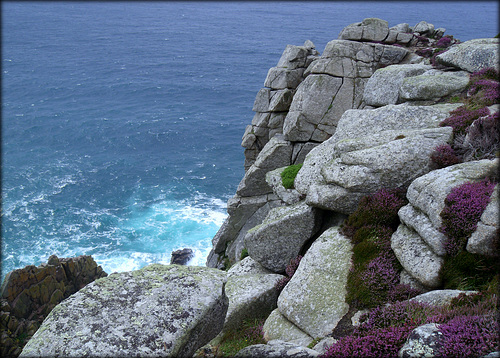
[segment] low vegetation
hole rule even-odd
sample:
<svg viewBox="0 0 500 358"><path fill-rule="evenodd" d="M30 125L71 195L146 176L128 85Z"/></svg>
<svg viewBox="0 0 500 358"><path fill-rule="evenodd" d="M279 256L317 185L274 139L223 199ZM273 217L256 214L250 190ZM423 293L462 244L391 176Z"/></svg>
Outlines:
<svg viewBox="0 0 500 358"><path fill-rule="evenodd" d="M294 165L291 165L284 169L281 173L282 182L283 186L287 189L293 189L294 187L294 181L296 176L298 172L301 168L303 164L298 164Z"/></svg>

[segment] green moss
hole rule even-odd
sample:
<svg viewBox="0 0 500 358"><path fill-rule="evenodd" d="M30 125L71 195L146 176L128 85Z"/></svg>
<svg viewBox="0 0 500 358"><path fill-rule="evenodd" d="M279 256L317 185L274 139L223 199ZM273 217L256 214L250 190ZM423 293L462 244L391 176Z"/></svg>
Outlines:
<svg viewBox="0 0 500 358"><path fill-rule="evenodd" d="M307 348L308 348L312 349L314 346L320 342L322 338L314 338L312 342L308 344Z"/></svg>
<svg viewBox="0 0 500 358"><path fill-rule="evenodd" d="M283 186L287 189L293 189L294 187L294 181L296 176L298 172L301 168L303 164L297 164L295 165L290 165L289 167L285 168L281 174L282 182Z"/></svg>
<svg viewBox="0 0 500 358"><path fill-rule="evenodd" d="M242 249L240 257L240 260L242 260L248 256L248 251L245 247L244 249Z"/></svg>

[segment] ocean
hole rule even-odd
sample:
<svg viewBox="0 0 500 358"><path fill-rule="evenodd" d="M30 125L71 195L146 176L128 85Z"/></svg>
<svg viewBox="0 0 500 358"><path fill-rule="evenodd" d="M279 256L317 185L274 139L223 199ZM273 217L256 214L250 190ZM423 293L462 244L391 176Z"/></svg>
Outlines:
<svg viewBox="0 0 500 358"><path fill-rule="evenodd" d="M2 277L11 270L45 262L52 253L62 258L90 254L107 273L134 270L152 263L169 264L172 250L188 247L196 252L190 265L204 265L211 246L211 240L226 217L226 201L233 196L244 173L241 137L254 114L251 110L256 93L263 85L268 69L276 65L287 44L301 45L307 40L313 41L320 52L345 26L368 17L377 17L388 21L390 26L405 22L413 26L421 19L446 29L446 33L462 41L498 35L498 2L357 2L140 2L15 2L2 1L2 76L2 232Z"/></svg>

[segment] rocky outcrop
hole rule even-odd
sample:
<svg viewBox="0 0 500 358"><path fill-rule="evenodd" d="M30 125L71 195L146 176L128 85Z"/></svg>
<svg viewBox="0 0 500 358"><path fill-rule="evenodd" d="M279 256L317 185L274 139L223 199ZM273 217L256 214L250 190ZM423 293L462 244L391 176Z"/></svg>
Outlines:
<svg viewBox="0 0 500 358"><path fill-rule="evenodd" d="M461 69L470 72L476 72L486 68L499 68L499 60L498 49L500 42L499 38L488 38L486 39L477 39L471 40L455 45L444 53L437 56L437 60L441 63Z"/></svg>
<svg viewBox="0 0 500 358"><path fill-rule="evenodd" d="M409 204L401 208L398 214L402 222L391 238L391 246L399 261L407 272L424 286L431 288L437 288L441 283L439 272L443 263L445 237L439 230L442 224L440 213L444 209L445 199L452 189L466 182L475 182L483 179L488 176L498 168L498 160L486 160L467 162L433 171L414 180L409 187L407 193ZM488 235L482 235L482 231L474 233L472 242L467 248L475 251L479 241L483 251L490 252L490 256L495 252L493 247L494 237L498 223L498 215L495 220L491 215L497 210L492 203L490 207L491 212L484 213L485 221L492 223L489 226ZM497 199L493 198L495 203Z"/></svg>
<svg viewBox="0 0 500 358"><path fill-rule="evenodd" d="M347 277L351 266L352 244L348 238L339 233L339 227L334 227L325 231L312 245L303 258L297 270L290 281L285 287L278 298L278 309L286 318L312 337L325 337L332 331L343 316L347 313L349 306L345 301ZM307 291L306 295L302 294Z"/></svg>
<svg viewBox="0 0 500 358"><path fill-rule="evenodd" d="M430 155L436 146L450 142L452 138L451 127L438 127L439 123L447 117L450 110L457 106L410 106L402 104L385 106L374 110L349 110L344 113L333 137L313 149L307 157L295 180L295 186L298 192L306 195L306 204L320 208L350 214L355 210L361 198L384 187L407 187L415 179L431 171Z"/></svg>
<svg viewBox="0 0 500 358"><path fill-rule="evenodd" d="M415 328L409 335L408 339L398 353L398 357L402 358L425 357L433 357L437 355L438 350L442 336L442 334L439 330L438 325L434 323L429 323Z"/></svg>
<svg viewBox="0 0 500 358"><path fill-rule="evenodd" d="M444 206L444 200L452 188L466 181L479 181L498 167L498 160L484 160L465 163L437 170L430 156L439 145L452 144L455 139L452 128L440 126L461 103L446 103L451 96L465 93L472 72L496 65L489 60L498 57L497 39L479 40L451 46L437 57L440 67L433 59L422 57L416 53L434 52L446 31L422 20L413 27L403 23L392 27L381 19L368 18L344 28L337 39L330 41L321 56L311 43L303 46L287 46L277 66L271 69L254 103L255 116L243 135L242 145L245 149L245 174L234 197L228 203L229 217L214 239L214 249L208 260L208 266L229 265L240 260L239 254L245 247L249 255L234 271L252 272L256 268L282 273L290 260L303 254L300 265L277 299L277 308L266 319L263 329L268 344L245 349L240 354L278 354L274 345L281 341L307 346L314 340L330 336L353 318L345 299L351 252L350 242L337 231L343 219L356 210L361 198L385 188L400 188L407 191L408 204L399 210L400 225L391 237L391 247L402 267L399 282L429 293L418 298L433 305L447 302L462 291L441 290L440 270L445 258L444 236L440 231L440 213ZM467 245L468 252L494 256L495 236L498 232L498 186ZM432 344L419 351L426 343L425 334L417 332L405 348L405 356L432 351ZM280 175L288 165L303 163L294 181L294 188L285 190ZM327 220L339 216L334 225ZM449 37L440 43L454 43Z"/></svg>
<svg viewBox="0 0 500 358"><path fill-rule="evenodd" d="M99 278L107 276L102 267L97 265L92 256L80 256L73 258L62 258L52 255L47 262L39 266L28 266L22 269L15 270L7 274L1 286L1 330L2 356L18 356L25 342L32 337L44 319L58 303L91 282ZM25 336L25 340L18 338Z"/></svg>
<svg viewBox="0 0 500 358"><path fill-rule="evenodd" d="M298 256L303 246L318 230L321 217L320 211L307 205L303 201L293 205L272 209L261 224L248 231L245 237L245 245L250 256L266 268L278 273L284 272L286 267L292 259Z"/></svg>
<svg viewBox="0 0 500 358"><path fill-rule="evenodd" d="M21 357L71 356L78 357L92 355L105 357L126 356L162 356L191 357L196 350L218 334L222 327L228 306L228 300L224 292L226 273L215 269L187 266L154 264L137 271L117 273L93 282L67 299L56 307L45 320L37 332L24 348Z"/></svg>
<svg viewBox="0 0 500 358"><path fill-rule="evenodd" d="M182 249L176 250L171 253L171 259L170 264L174 264L185 265L194 257L194 253L192 249L188 248L186 248Z"/></svg>

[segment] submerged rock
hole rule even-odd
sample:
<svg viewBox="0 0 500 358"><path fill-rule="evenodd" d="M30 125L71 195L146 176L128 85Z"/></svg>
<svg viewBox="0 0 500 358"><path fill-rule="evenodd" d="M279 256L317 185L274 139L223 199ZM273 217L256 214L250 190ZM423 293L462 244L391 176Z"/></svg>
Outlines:
<svg viewBox="0 0 500 358"><path fill-rule="evenodd" d="M196 350L218 334L222 327L228 306L228 300L224 292L226 273L219 270L201 267L153 264L140 270L113 274L90 284L57 306L50 314L37 332L24 348L21 357L36 357L59 356L71 357L94 356L108 357L125 356L164 356L191 357Z"/></svg>

